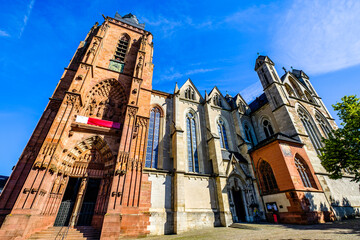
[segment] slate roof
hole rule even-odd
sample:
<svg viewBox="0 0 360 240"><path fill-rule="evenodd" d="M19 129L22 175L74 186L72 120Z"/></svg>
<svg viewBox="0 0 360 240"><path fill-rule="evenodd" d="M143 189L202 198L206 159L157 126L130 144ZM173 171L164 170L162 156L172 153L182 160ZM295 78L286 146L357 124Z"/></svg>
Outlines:
<svg viewBox="0 0 360 240"><path fill-rule="evenodd" d="M249 104L249 106L252 112L254 112L261 108L263 106L268 103L268 100L265 94L266 93L262 93L259 97L257 97L254 101Z"/></svg>
<svg viewBox="0 0 360 240"><path fill-rule="evenodd" d="M250 152L254 151L262 147L267 145L272 142L276 140L284 141L298 144L303 145L304 145L303 143L282 133L277 133L264 140L260 142L255 146L248 151Z"/></svg>
<svg viewBox="0 0 360 240"><path fill-rule="evenodd" d="M114 18L116 18L115 19L128 24L141 29L145 29L145 23L139 23L139 22L136 16L130 13L121 17L121 16L117 11Z"/></svg>
<svg viewBox="0 0 360 240"><path fill-rule="evenodd" d="M222 150L221 153L222 151L222 158L225 160L231 160L232 156L234 156L237 161L240 162L244 163L248 163L248 162L240 153L226 150Z"/></svg>

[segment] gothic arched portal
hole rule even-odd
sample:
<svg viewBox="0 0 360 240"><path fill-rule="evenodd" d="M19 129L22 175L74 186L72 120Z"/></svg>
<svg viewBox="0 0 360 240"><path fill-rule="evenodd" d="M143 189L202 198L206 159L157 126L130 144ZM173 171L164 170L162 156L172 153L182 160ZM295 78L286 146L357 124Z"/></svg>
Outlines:
<svg viewBox="0 0 360 240"><path fill-rule="evenodd" d="M230 209L234 222L253 222L254 220L253 208L257 203L255 195L255 191L251 181L241 174L233 174L228 177L228 190Z"/></svg>
<svg viewBox="0 0 360 240"><path fill-rule="evenodd" d="M69 226L81 225L85 226L90 225L94 216L102 218L105 213L107 206L107 197L109 196L110 186L114 165L114 157L107 143L100 136L93 136L78 143L65 157L59 170L64 172L67 177L67 187L65 187L66 182L62 182L59 187L59 181L55 180L53 187L53 191L63 194L62 199L54 225L57 226Z"/></svg>

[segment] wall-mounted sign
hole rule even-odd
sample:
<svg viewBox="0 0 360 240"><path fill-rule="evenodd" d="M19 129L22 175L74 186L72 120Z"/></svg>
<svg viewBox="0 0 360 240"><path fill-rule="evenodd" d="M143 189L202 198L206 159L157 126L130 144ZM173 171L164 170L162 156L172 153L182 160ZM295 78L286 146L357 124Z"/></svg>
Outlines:
<svg viewBox="0 0 360 240"><path fill-rule="evenodd" d="M277 212L278 210L278 208L276 202L269 202L271 203L266 203L266 207L269 213L270 212Z"/></svg>

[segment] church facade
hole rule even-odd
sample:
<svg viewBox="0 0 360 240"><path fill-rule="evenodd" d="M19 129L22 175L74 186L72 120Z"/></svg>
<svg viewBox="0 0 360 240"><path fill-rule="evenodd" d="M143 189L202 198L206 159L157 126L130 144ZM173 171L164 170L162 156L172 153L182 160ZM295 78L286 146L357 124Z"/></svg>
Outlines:
<svg viewBox="0 0 360 240"><path fill-rule="evenodd" d="M157 235L182 232L205 227L228 226L235 222L245 222L264 221L286 223L307 224L329 221L359 214L360 202L359 185L351 181L351 174L339 180L330 179L317 156L322 145L321 138L329 135L337 126L305 73L295 69L279 77L273 62L268 56L258 56L255 63L255 69L265 92L249 104L239 94L235 96L223 95L216 86L202 97L195 85L189 78L180 88L176 83L173 94L152 89L153 66L152 59L153 49L152 36L132 13L122 17L117 13L114 18L106 17L101 25L95 24L80 44L57 86L42 116L0 196L0 236L4 239L26 238L35 232L54 226L90 226L101 231L101 239L117 239L123 236Z"/></svg>

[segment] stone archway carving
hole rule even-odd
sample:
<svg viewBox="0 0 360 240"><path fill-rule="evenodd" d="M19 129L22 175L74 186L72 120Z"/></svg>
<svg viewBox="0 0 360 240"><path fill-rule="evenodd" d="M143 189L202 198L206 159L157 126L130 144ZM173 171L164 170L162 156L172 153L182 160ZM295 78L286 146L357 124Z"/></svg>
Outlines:
<svg viewBox="0 0 360 240"><path fill-rule="evenodd" d="M241 193L241 198L243 206L244 215L244 220L247 222L254 222L253 206L257 204L258 205L253 184L251 178L246 178L244 174L241 173L234 169L232 173L228 178L228 190L230 209L233 217L233 221L236 222L240 221L240 216L238 216L239 209L235 209L241 206L237 205L235 197L233 192L237 192Z"/></svg>
<svg viewBox="0 0 360 240"><path fill-rule="evenodd" d="M89 92L86 98L86 104L82 113L86 116L98 118L111 121L118 122L123 118L125 112L127 100L127 95L124 89L119 82L115 79L106 79L96 84Z"/></svg>

